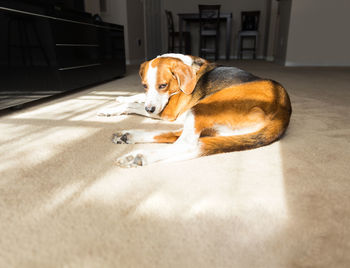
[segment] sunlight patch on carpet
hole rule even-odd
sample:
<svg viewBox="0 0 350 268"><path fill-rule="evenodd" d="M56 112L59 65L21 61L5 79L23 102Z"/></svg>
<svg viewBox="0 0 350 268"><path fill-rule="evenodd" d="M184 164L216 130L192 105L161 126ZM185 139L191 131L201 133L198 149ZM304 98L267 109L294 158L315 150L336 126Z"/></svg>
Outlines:
<svg viewBox="0 0 350 268"><path fill-rule="evenodd" d="M134 219L142 218L159 219L178 219L189 221L202 217L241 221L244 226L248 226L257 220L269 226L270 234L276 230L284 227L289 217L285 196L283 169L279 142L261 149L223 154L170 164L159 164L133 169L118 169L107 171L103 180L97 180L84 191L77 202L78 206L89 202L117 206L126 215ZM226 168L224 173L214 167L219 163ZM169 174L177 173L178 178L168 180ZM157 168L157 177L153 177L152 168ZM202 169L196 169L196 163L200 165ZM226 171L230 169L230 174Z"/></svg>
<svg viewBox="0 0 350 268"><path fill-rule="evenodd" d="M12 125L15 130L17 129L16 123L9 126L5 130L12 134L8 136L8 141L3 144L1 150L8 152L0 156L1 164L0 169L5 169L13 164L13 162L20 161L23 167L32 165L36 165L53 158L58 155L69 146L70 143L83 139L85 139L94 134L99 130L95 128L83 127L51 127L32 125L29 120L27 123L22 121L17 124L21 124L21 131L16 131L12 130ZM16 144L12 143L11 140L17 143Z"/></svg>
<svg viewBox="0 0 350 268"><path fill-rule="evenodd" d="M51 195L49 200L44 204L44 209L48 212L50 212L62 205L69 200L77 193L81 190L83 183L84 182L76 182L65 186L65 187L58 189Z"/></svg>
<svg viewBox="0 0 350 268"><path fill-rule="evenodd" d="M53 119L57 120L70 119L82 114L87 115L87 113L91 111L95 114L96 112L95 110L104 105L106 101L97 104L95 100L86 101L88 100L82 100L78 99L71 99L58 102L54 103L45 104L35 108L36 109L26 111L26 112L21 114L13 115L12 118L20 119L21 118L26 119L30 118L35 119L39 118L42 119Z"/></svg>

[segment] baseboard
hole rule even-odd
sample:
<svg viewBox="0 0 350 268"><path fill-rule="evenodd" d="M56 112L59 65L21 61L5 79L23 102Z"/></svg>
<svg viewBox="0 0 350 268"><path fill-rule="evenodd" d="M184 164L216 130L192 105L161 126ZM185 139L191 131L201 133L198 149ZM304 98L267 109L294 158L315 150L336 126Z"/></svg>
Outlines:
<svg viewBox="0 0 350 268"><path fill-rule="evenodd" d="M236 56L235 55L231 55L229 58L229 60L237 60L240 59ZM220 57L219 55L219 60L226 60L226 55L221 55ZM262 56L260 55L255 58L258 60L266 59ZM253 59L252 58L251 56L243 56L243 60L249 59Z"/></svg>
<svg viewBox="0 0 350 268"><path fill-rule="evenodd" d="M287 61L283 64L287 67L349 67L350 65L350 63L303 63L297 62Z"/></svg>

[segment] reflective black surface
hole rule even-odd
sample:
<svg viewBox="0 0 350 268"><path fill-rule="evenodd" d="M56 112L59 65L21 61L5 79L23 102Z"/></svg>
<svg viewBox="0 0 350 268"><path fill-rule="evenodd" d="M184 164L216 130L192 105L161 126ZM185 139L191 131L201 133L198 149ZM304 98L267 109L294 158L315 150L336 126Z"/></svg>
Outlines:
<svg viewBox="0 0 350 268"><path fill-rule="evenodd" d="M56 7L48 4L34 4L30 1L0 1L0 28L2 36L0 40L0 110L59 93L84 87L125 75L125 60L123 26L99 22L94 24L90 14ZM72 19L76 13L76 21Z"/></svg>

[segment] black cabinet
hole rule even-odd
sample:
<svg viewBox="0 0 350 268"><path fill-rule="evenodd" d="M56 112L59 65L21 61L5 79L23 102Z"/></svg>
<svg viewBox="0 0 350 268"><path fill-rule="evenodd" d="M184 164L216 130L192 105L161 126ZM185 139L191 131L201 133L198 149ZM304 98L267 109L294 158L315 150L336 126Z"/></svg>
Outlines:
<svg viewBox="0 0 350 268"><path fill-rule="evenodd" d="M0 110L59 93L92 85L123 76L125 71L124 26L100 22L94 23L90 14L71 10L66 10L47 4L35 4L31 1L0 1L0 27L2 35L0 42ZM77 19L73 18L75 13Z"/></svg>

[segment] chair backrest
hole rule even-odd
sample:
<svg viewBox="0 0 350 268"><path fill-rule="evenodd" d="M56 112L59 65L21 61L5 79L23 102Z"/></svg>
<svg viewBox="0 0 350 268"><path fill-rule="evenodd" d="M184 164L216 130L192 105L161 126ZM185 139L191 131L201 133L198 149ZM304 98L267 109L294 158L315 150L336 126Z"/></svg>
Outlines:
<svg viewBox="0 0 350 268"><path fill-rule="evenodd" d="M166 15L167 19L168 31L169 34L173 34L175 32L174 27L174 25L172 13L171 11L165 10Z"/></svg>
<svg viewBox="0 0 350 268"><path fill-rule="evenodd" d="M200 32L202 32L202 30L210 29L214 29L218 31L219 31L220 21L220 9L221 5L198 5L199 10L200 28Z"/></svg>
<svg viewBox="0 0 350 268"><path fill-rule="evenodd" d="M259 26L259 23L260 11L245 11L241 12L241 30L244 31L257 31Z"/></svg>

